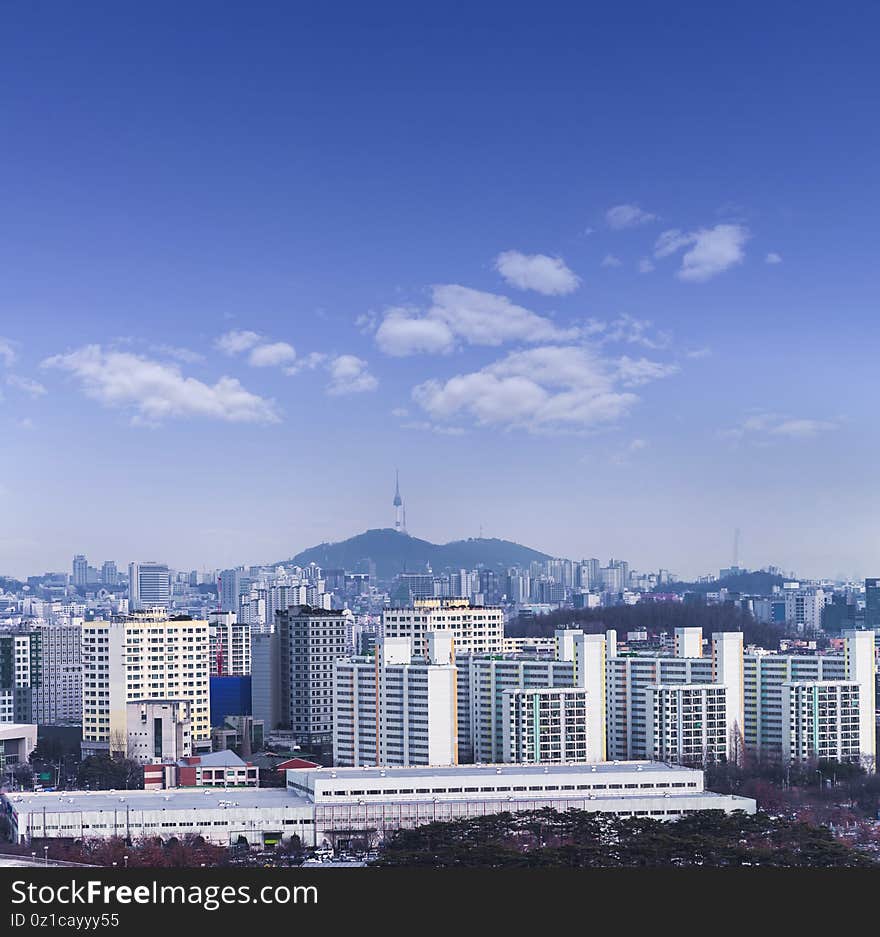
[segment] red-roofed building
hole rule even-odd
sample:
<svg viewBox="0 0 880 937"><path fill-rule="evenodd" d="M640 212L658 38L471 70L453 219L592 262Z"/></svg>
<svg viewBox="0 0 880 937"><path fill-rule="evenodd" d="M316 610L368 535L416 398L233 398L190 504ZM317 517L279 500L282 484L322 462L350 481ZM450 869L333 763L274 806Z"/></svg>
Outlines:
<svg viewBox="0 0 880 937"><path fill-rule="evenodd" d="M282 772L293 769L313 769L322 767L318 764L301 758L293 758L280 763L276 767L277 771Z"/></svg>

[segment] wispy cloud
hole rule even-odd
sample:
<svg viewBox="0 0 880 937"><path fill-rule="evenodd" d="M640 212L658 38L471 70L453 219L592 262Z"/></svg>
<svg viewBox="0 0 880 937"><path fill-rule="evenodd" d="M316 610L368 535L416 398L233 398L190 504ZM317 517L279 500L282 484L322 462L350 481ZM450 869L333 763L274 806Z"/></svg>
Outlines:
<svg viewBox="0 0 880 937"><path fill-rule="evenodd" d="M622 448L611 452L610 457L612 464L620 466L626 466L630 464L637 453L649 448L649 443L645 440L641 438L634 438Z"/></svg>
<svg viewBox="0 0 880 937"><path fill-rule="evenodd" d="M639 226L657 220L657 216L641 209L637 204L621 204L608 209L605 216L608 226L616 230Z"/></svg>
<svg viewBox="0 0 880 937"><path fill-rule="evenodd" d="M7 338L0 337L0 364L9 367L14 363L17 357L13 342Z"/></svg>
<svg viewBox="0 0 880 937"><path fill-rule="evenodd" d="M768 252L765 258L765 261L767 264L774 265L782 263L782 258L780 254L775 252Z"/></svg>
<svg viewBox="0 0 880 937"><path fill-rule="evenodd" d="M600 266L604 268L618 268L622 266L622 262L619 258L612 254L606 254L600 263Z"/></svg>
<svg viewBox="0 0 880 937"><path fill-rule="evenodd" d="M103 348L99 345L89 345L71 352L50 357L43 361L42 366L67 372L78 382L84 394L108 407L127 409L134 412L134 421L157 424L167 419L205 418L244 423L278 423L280 418L275 402L250 392L235 378L224 376L212 385L183 375L177 366L160 362L135 354Z"/></svg>
<svg viewBox="0 0 880 937"><path fill-rule="evenodd" d="M718 224L711 228L702 228L686 234L679 229L670 229L661 233L654 245L654 257L660 259L671 255L686 247L690 248L683 253L681 265L676 276L686 282L703 282L742 262L745 255L744 246L750 235L748 229L740 224Z"/></svg>
<svg viewBox="0 0 880 937"><path fill-rule="evenodd" d="M685 357L693 359L700 359L708 357L713 353L707 345L703 347L685 352Z"/></svg>
<svg viewBox="0 0 880 937"><path fill-rule="evenodd" d="M226 354L231 355L237 355L254 347L262 341L260 334L249 330L230 330L219 337L215 343L217 348Z"/></svg>
<svg viewBox="0 0 880 937"><path fill-rule="evenodd" d="M458 340L470 345L495 346L512 341L531 343L574 339L578 334L577 328L561 328L552 321L510 301L507 297L453 284L432 287L432 304L423 315L409 307L393 307L387 310L375 336L378 347L387 355L404 356L420 353L444 354L453 350Z"/></svg>
<svg viewBox="0 0 880 937"><path fill-rule="evenodd" d="M45 386L35 380L15 374L10 374L6 376L5 383L9 386L21 391L34 398L46 395L48 392Z"/></svg>
<svg viewBox="0 0 880 937"><path fill-rule="evenodd" d="M811 418L794 418L789 416L765 412L759 412L746 417L736 426L720 433L721 437L734 442L753 440L766 442L774 439L807 439L838 430L841 425L841 421Z"/></svg>
<svg viewBox="0 0 880 937"><path fill-rule="evenodd" d="M545 295L566 295L575 291L580 284L580 279L565 263L561 258L541 254L527 255L515 250L509 250L499 254L495 261L495 267L508 284L522 290L532 290Z"/></svg>
<svg viewBox="0 0 880 937"><path fill-rule="evenodd" d="M655 267L654 263L649 258L642 258L638 264L638 272L641 274L646 274L654 271Z"/></svg>
<svg viewBox="0 0 880 937"><path fill-rule="evenodd" d="M202 354L184 347L162 344L150 346L150 348L154 353L165 355L186 364L198 363L205 360L205 356Z"/></svg>

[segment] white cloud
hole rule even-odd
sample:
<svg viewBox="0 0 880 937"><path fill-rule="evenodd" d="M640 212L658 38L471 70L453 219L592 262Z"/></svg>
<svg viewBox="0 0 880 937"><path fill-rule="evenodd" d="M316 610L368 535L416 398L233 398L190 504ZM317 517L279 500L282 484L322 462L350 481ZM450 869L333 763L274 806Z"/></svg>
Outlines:
<svg viewBox="0 0 880 937"><path fill-rule="evenodd" d="M795 418L772 413L761 412L749 416L742 420L738 426L721 432L721 437L736 441L746 440L759 441L767 441L774 438L803 439L812 438L821 434L837 430L841 427L838 421L824 420L812 418Z"/></svg>
<svg viewBox="0 0 880 937"><path fill-rule="evenodd" d="M629 465L633 456L638 452L642 451L648 448L649 444L646 440L639 438L635 438L620 450L611 454L610 460L613 464L623 466Z"/></svg>
<svg viewBox="0 0 880 937"><path fill-rule="evenodd" d="M618 230L637 226L657 220L657 216L643 210L635 204L622 204L610 208L606 213L606 221L609 227Z"/></svg>
<svg viewBox="0 0 880 937"><path fill-rule="evenodd" d="M662 258L670 255L683 247L693 243L696 235L683 233L680 229L670 229L661 233L655 242L654 249L654 254L655 258Z"/></svg>
<svg viewBox="0 0 880 937"><path fill-rule="evenodd" d="M312 370L324 364L328 357L326 354L318 352L312 352L307 355L298 359L291 365L283 369L286 375L293 376L304 370Z"/></svg>
<svg viewBox="0 0 880 937"><path fill-rule="evenodd" d="M454 348L454 336L448 325L440 320L413 316L409 310L401 308L389 309L376 333L376 342L381 351L392 356L405 356L418 353L447 353Z"/></svg>
<svg viewBox="0 0 880 937"><path fill-rule="evenodd" d="M447 436L461 436L466 434L463 428L455 426L447 426L426 421L414 421L401 424L401 428L407 430L432 432L438 435Z"/></svg>
<svg viewBox="0 0 880 937"><path fill-rule="evenodd" d="M774 435L784 436L794 438L807 438L815 436L823 432L835 430L839 427L836 422L811 419L789 419L783 421L769 431Z"/></svg>
<svg viewBox="0 0 880 937"><path fill-rule="evenodd" d="M0 363L8 367L14 363L17 356L12 341L4 338L0 337Z"/></svg>
<svg viewBox="0 0 880 937"><path fill-rule="evenodd" d="M649 258L644 258L639 261L638 265L638 269L639 273L644 274L650 273L655 269L655 265Z"/></svg>
<svg viewBox="0 0 880 937"><path fill-rule="evenodd" d="M660 349L667 348L671 342L671 336L664 332L651 332L652 321L634 318L626 313L606 325L602 338L602 342L621 342L629 344L636 344L653 349Z"/></svg>
<svg viewBox="0 0 880 937"><path fill-rule="evenodd" d="M619 258L612 254L606 254L599 265L604 268L618 268L622 266L622 263Z"/></svg>
<svg viewBox="0 0 880 937"><path fill-rule="evenodd" d="M247 330L232 330L225 333L218 338L215 343L220 350L229 355L235 355L250 349L261 342L262 338L258 333Z"/></svg>
<svg viewBox="0 0 880 937"><path fill-rule="evenodd" d="M678 229L670 229L661 233L654 245L654 257L658 259L669 256L686 247L691 247L683 254L681 267L676 274L678 278L688 282L703 282L742 262L744 258L744 246L750 235L748 229L740 224L718 224L711 228L702 228L688 234Z"/></svg>
<svg viewBox="0 0 880 937"><path fill-rule="evenodd" d="M74 376L87 396L107 406L134 410L136 422L158 423L167 418L184 418L201 417L233 422L276 423L280 418L274 401L261 397L246 390L237 379L225 376L212 385L182 375L177 366L163 363L130 353L103 349L98 345L89 345L69 353L46 358L43 367L62 369Z"/></svg>
<svg viewBox="0 0 880 937"><path fill-rule="evenodd" d="M378 385L378 381L368 370L366 361L350 354L338 355L330 361L328 365L331 381L327 389L329 395L344 395L375 390Z"/></svg>
<svg viewBox="0 0 880 937"><path fill-rule="evenodd" d="M678 278L690 282L703 282L739 263L744 259L744 245L749 236L749 232L744 226L736 224L719 224L710 229L701 229L696 232L693 246L683 255L681 267L677 274Z"/></svg>
<svg viewBox="0 0 880 937"><path fill-rule="evenodd" d="M623 384L628 387L637 386L675 374L680 370L678 365L651 361L643 357L639 359L632 359L627 356L623 356L617 360L617 375Z"/></svg>
<svg viewBox="0 0 880 937"><path fill-rule="evenodd" d="M162 354L180 361L184 363L198 363L206 360L204 355L184 347L162 344L150 346L151 350L159 354Z"/></svg>
<svg viewBox="0 0 880 937"><path fill-rule="evenodd" d="M560 328L550 320L512 302L506 297L453 284L432 287L432 304L423 317L410 308L395 307L388 310L376 333L376 341L380 349L388 355L403 356L418 353L446 353L454 349L456 338L472 345L495 346L511 341L533 342L569 340L579 336L576 328Z"/></svg>
<svg viewBox="0 0 880 937"><path fill-rule="evenodd" d="M499 254L495 262L495 267L509 284L522 290L532 290L547 295L566 295L576 290L580 284L580 278L569 269L562 259L541 254L527 255L515 250L509 250Z"/></svg>
<svg viewBox="0 0 880 937"><path fill-rule="evenodd" d="M782 263L782 258L780 254L775 252L769 252L765 258L765 263L773 265Z"/></svg>
<svg viewBox="0 0 880 937"><path fill-rule="evenodd" d="M46 395L47 391L44 385L32 379L13 374L9 374L6 378L6 384L19 390L34 398Z"/></svg>
<svg viewBox="0 0 880 937"><path fill-rule="evenodd" d="M539 432L582 431L592 426L611 423L623 417L640 398L622 388L627 384L643 383L673 372L668 366L651 367L653 362L603 359L594 349L583 346L551 345L512 353L479 371L455 376L446 381L428 380L413 389L413 399L435 421L469 416L479 424Z"/></svg>
<svg viewBox="0 0 880 937"><path fill-rule="evenodd" d="M693 359L702 359L710 356L712 352L710 348L706 346L700 348L685 352L685 357Z"/></svg>
<svg viewBox="0 0 880 937"><path fill-rule="evenodd" d="M255 367L275 367L292 362L296 357L296 352L293 346L285 342L275 342L256 345L252 348L248 357L248 363Z"/></svg>

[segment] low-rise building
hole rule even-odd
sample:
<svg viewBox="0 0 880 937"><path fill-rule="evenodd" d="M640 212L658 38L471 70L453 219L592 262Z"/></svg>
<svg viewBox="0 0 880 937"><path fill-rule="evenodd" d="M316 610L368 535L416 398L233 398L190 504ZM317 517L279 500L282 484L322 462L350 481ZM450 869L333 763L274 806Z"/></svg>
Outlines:
<svg viewBox="0 0 880 937"><path fill-rule="evenodd" d="M298 769L287 772L287 789L154 790L111 792L16 793L0 795L1 805L11 820L13 841L23 843L42 838L65 839L156 836L167 838L193 833L222 846L244 841L252 845L269 845L297 834L305 846L340 845L351 840L373 844L399 828L461 817L550 808L562 811L572 808L613 816L672 819L703 810L756 812L754 799L706 792L702 771L679 766L640 762L591 765L467 765L436 768L344 768Z"/></svg>

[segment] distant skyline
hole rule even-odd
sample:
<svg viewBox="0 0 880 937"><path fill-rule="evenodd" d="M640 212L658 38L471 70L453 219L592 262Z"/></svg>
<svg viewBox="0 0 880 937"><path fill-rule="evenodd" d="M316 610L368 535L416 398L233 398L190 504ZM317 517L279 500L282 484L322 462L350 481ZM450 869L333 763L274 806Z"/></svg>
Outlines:
<svg viewBox="0 0 880 937"><path fill-rule="evenodd" d="M737 526L743 567L775 565L807 577L876 575L880 569L876 349L880 340L876 227L878 126L871 120L880 76L874 45L880 11L869 3L804 15L802 6L622 3L601 11L573 3L425 10L395 3L315 9L269 2L252 9L158 2L136 12L113 3L7 7L0 32L4 171L0 178L0 574L19 576L69 568L74 553L125 563L154 557L182 570L265 563L393 522L394 471L399 468L409 534L439 543L485 533L562 557L624 557L637 569L667 568L690 579L730 565Z"/></svg>

